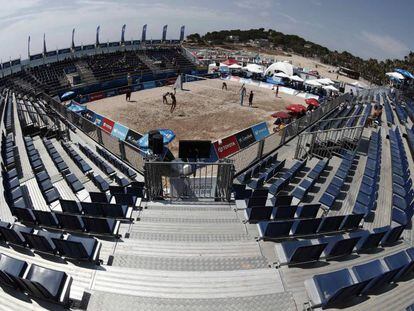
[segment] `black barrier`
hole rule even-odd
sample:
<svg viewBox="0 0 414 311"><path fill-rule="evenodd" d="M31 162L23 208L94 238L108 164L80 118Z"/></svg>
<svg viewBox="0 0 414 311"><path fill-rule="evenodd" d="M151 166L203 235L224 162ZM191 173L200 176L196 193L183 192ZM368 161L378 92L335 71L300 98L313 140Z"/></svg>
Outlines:
<svg viewBox="0 0 414 311"><path fill-rule="evenodd" d="M256 139L253 132L251 128L248 128L236 134L235 135L239 145L242 150L255 142L256 142Z"/></svg>

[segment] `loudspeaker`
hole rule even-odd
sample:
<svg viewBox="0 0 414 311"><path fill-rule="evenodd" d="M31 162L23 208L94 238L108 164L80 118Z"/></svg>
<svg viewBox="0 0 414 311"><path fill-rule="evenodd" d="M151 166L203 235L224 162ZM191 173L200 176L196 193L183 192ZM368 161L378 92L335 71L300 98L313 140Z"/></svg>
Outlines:
<svg viewBox="0 0 414 311"><path fill-rule="evenodd" d="M207 140L180 140L179 143L179 158L185 159L186 158L196 159L199 158L209 158L210 156L211 141Z"/></svg>
<svg viewBox="0 0 414 311"><path fill-rule="evenodd" d="M159 155L163 153L163 136L159 133L152 135L152 145L150 145L150 147L152 150L154 154L158 154Z"/></svg>

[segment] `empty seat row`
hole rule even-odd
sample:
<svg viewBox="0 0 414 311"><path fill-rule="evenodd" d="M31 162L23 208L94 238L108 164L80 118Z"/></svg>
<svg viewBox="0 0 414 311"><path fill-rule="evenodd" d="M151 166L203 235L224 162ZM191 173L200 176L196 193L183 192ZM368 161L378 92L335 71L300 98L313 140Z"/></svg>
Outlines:
<svg viewBox="0 0 414 311"><path fill-rule="evenodd" d="M322 173L327 167L329 162L329 160L320 160L314 168L307 174L306 178L301 181L297 187L296 186L291 195L300 200L303 200L312 187L313 187L318 179Z"/></svg>
<svg viewBox="0 0 414 311"><path fill-rule="evenodd" d="M275 195L281 190L288 185L291 181L299 172L305 168L307 161L306 159L301 161L296 161L291 168L288 169L281 177L276 179L276 180L269 188L269 193Z"/></svg>
<svg viewBox="0 0 414 311"><path fill-rule="evenodd" d="M126 205L106 203L96 202L80 202L69 200L64 200L60 199L60 205L63 212L66 213L78 215L82 215L100 217L105 217L121 219L125 219L131 217L132 210Z"/></svg>
<svg viewBox="0 0 414 311"><path fill-rule="evenodd" d="M97 146L96 145L96 149L98 153L108 161L125 175L129 177L130 179L134 179L137 175L135 171L131 169L121 161L116 158L116 157L106 150Z"/></svg>
<svg viewBox="0 0 414 311"><path fill-rule="evenodd" d="M388 124L390 125L395 124L394 115L391 107L388 101L384 96L384 106L386 118Z"/></svg>
<svg viewBox="0 0 414 311"><path fill-rule="evenodd" d="M364 214L365 218L369 216L371 212L375 207L376 201L377 200L379 183L381 168L381 152L382 148L381 135L379 132L373 132L370 140L368 152L367 159L362 179L353 209L353 213L358 214Z"/></svg>
<svg viewBox="0 0 414 311"><path fill-rule="evenodd" d="M99 254L101 246L101 243L94 238L90 237L85 237L68 234L64 234L60 232L52 232L44 230L35 229L31 227L27 227L15 224L14 225L4 222L0 222L0 236L7 243L24 247L41 252L55 255L71 259L87 261L95 263L99 263Z"/></svg>
<svg viewBox="0 0 414 311"><path fill-rule="evenodd" d="M15 143L14 134L11 133L7 135L7 136L2 133L1 156L3 167L4 169L9 170L15 169L19 172L21 173L21 164L19 152L18 148Z"/></svg>
<svg viewBox="0 0 414 311"><path fill-rule="evenodd" d="M24 141L25 143L26 149L32 169L34 173L40 190L47 204L50 204L56 201L60 198L60 195L56 188L53 185L38 151L35 147L33 143L33 139L30 137L24 137Z"/></svg>
<svg viewBox="0 0 414 311"><path fill-rule="evenodd" d="M321 204L305 204L301 205L280 205L275 207L273 206L258 206L245 209L245 219L251 223L255 223L259 221L272 220L292 219L309 218L315 218L320 210Z"/></svg>
<svg viewBox="0 0 414 311"><path fill-rule="evenodd" d="M320 234L333 233L346 230L354 230L359 228L362 219L362 215L350 214L351 215L330 216L319 218L302 219L278 221L262 221L257 224L260 237L265 240L269 240L294 237L315 235Z"/></svg>
<svg viewBox="0 0 414 311"><path fill-rule="evenodd" d="M350 172L356 155L350 152L347 152L343 157L342 161L330 183L320 199L319 202L325 205L328 209L332 208L337 198L341 192L341 190Z"/></svg>
<svg viewBox="0 0 414 311"><path fill-rule="evenodd" d="M68 275L64 272L50 269L34 264L30 264L25 261L14 258L0 252L0 283L2 286L6 286L14 290L18 290L36 298L64 305L69 307L69 297L72 281L72 277Z"/></svg>
<svg viewBox="0 0 414 311"><path fill-rule="evenodd" d="M51 141L45 138L43 140L44 146L45 144L46 149L55 165L58 171L61 173L64 171L68 170L68 167L66 163L61 156Z"/></svg>
<svg viewBox="0 0 414 311"><path fill-rule="evenodd" d="M113 218L107 218L95 217L76 215L54 212L43 211L26 208L15 208L17 207L11 209L12 214L20 221L24 223L33 224L37 225L41 227L50 228L71 232L79 232L94 235L105 235L118 237L118 233L120 224L120 221Z"/></svg>
<svg viewBox="0 0 414 311"><path fill-rule="evenodd" d="M86 174L93 169L86 163L78 153L79 152L75 151L69 143L65 142L62 141L61 144L63 148L67 153L70 157L75 163L82 172L82 173Z"/></svg>
<svg viewBox="0 0 414 311"><path fill-rule="evenodd" d="M249 182L252 178L260 176L259 175L259 173L265 169L270 168L277 160L277 152L276 154L268 156L268 157L262 160L257 164L247 170L243 173L237 177L237 179L240 183L245 184Z"/></svg>
<svg viewBox="0 0 414 311"><path fill-rule="evenodd" d="M411 219L414 213L414 191L412 188L412 181L407 158L404 145L398 128L395 130L390 130L389 134L391 153L392 183L393 181L392 188L393 193L392 200L392 220L401 224L407 224Z"/></svg>
<svg viewBox="0 0 414 311"><path fill-rule="evenodd" d="M402 107L401 105L397 104L395 106L395 110L398 118L401 124L406 124L408 116L406 112Z"/></svg>
<svg viewBox="0 0 414 311"><path fill-rule="evenodd" d="M285 164L285 160L281 161L277 161L269 167L265 169L266 170L262 172L257 179L251 180L248 184L249 187L253 189L257 189L263 187L264 183L268 182L271 179L282 169L284 168Z"/></svg>
<svg viewBox="0 0 414 311"><path fill-rule="evenodd" d="M379 247L380 245L384 247L396 243L400 238L404 230L405 226L398 226L394 227L386 226L385 227L377 228L372 231L364 230L349 233L348 235L339 235L311 240L288 241L276 244L276 250L281 264L295 265L300 264L314 262L320 260L322 257L328 260L349 255L353 252L362 253Z"/></svg>
<svg viewBox="0 0 414 311"><path fill-rule="evenodd" d="M78 146L81 151L100 169L107 175L110 176L115 173L115 170L110 166L103 160L98 156L88 147L79 143L78 142Z"/></svg>
<svg viewBox="0 0 414 311"><path fill-rule="evenodd" d="M362 264L329 273L316 275L305 281L305 287L312 307L322 307L323 309L347 305L355 298L372 294L391 283L397 283L404 277L412 273L414 266L414 248L410 248L391 255ZM361 299L353 301L357 302L362 300Z"/></svg>
<svg viewBox="0 0 414 311"><path fill-rule="evenodd" d="M237 209L242 210L248 208L252 208L269 206L273 207L291 205L293 196L283 195L279 195L272 197L268 199L268 189L255 189L251 194L249 198L236 200L236 205Z"/></svg>

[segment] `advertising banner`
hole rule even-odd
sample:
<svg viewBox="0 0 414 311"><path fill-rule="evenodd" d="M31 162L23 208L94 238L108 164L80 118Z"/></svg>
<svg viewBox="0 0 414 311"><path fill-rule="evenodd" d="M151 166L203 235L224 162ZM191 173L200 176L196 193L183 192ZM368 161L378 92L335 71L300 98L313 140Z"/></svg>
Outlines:
<svg viewBox="0 0 414 311"><path fill-rule="evenodd" d="M240 147L240 149L246 148L247 147L253 143L256 142L256 139L251 128L249 128L247 129L242 131L236 134L235 135L237 140Z"/></svg>
<svg viewBox="0 0 414 311"><path fill-rule="evenodd" d="M105 97L105 94L102 92L98 92L96 93L90 94L89 96L89 100L92 101L99 100Z"/></svg>
<svg viewBox="0 0 414 311"><path fill-rule="evenodd" d="M130 129L129 130L126 136L125 141L129 142L130 143L135 146L139 145L137 144L138 140L143 136L138 133Z"/></svg>
<svg viewBox="0 0 414 311"><path fill-rule="evenodd" d="M240 150L237 140L235 136L231 136L221 140L220 144L219 141L214 142L214 146L216 150L217 154L220 159L224 158Z"/></svg>
<svg viewBox="0 0 414 311"><path fill-rule="evenodd" d="M118 94L117 90L109 90L111 91L107 91L106 94L107 97L110 97L118 95Z"/></svg>
<svg viewBox="0 0 414 311"><path fill-rule="evenodd" d="M256 125L251 128L256 139L258 141L263 139L269 135L270 135L270 133L266 122L263 122Z"/></svg>
<svg viewBox="0 0 414 311"><path fill-rule="evenodd" d="M114 126L114 121L111 120L104 117L102 120L102 123L101 128L106 132L110 134L111 134L112 131Z"/></svg>
<svg viewBox="0 0 414 311"><path fill-rule="evenodd" d="M117 123L115 123L112 130L112 136L116 137L123 141L126 137L129 130L129 129L121 124Z"/></svg>
<svg viewBox="0 0 414 311"><path fill-rule="evenodd" d="M94 122L97 126L102 128L103 122L104 117L100 115L95 113L95 118Z"/></svg>

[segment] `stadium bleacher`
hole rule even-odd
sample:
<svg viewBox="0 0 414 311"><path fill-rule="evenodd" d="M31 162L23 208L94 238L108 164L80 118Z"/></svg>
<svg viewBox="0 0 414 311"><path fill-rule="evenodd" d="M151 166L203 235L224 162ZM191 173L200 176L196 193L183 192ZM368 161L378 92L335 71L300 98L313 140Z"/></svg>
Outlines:
<svg viewBox="0 0 414 311"><path fill-rule="evenodd" d="M412 182L414 134L410 112L384 88L369 90L343 103L310 127L309 131L327 131L364 125L374 105L380 103L385 107L383 122L364 128L354 150L338 150L328 158L310 153L295 159L295 139L255 161L233 179L231 202L174 200L149 201L144 177L119 157L86 135L69 127L70 135L60 136L49 130L58 123L49 115L47 101L34 97L32 91L11 84L0 92L1 125L0 268L0 306L8 304L11 310L32 309L37 310L67 308L71 309L110 310L213 310L300 310L310 308L349 308L353 310L399 310L412 304L414 254L411 221L414 211L414 194ZM129 51L97 55L83 59L99 81L156 68L176 71L192 66L177 48L153 48L146 51ZM25 74L40 82L30 84L36 89L41 84L57 90L65 86L65 73L78 71L77 59L28 70ZM15 75L17 83L31 80Z"/></svg>

